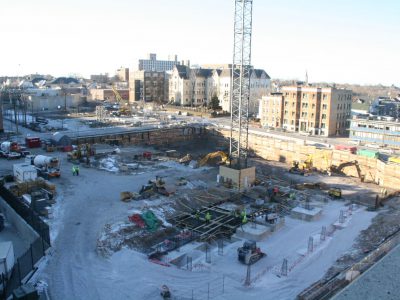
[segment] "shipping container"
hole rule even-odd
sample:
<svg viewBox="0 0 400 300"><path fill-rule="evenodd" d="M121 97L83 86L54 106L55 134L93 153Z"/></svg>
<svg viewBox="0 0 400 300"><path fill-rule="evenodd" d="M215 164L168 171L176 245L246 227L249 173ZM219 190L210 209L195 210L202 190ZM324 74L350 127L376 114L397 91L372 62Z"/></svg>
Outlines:
<svg viewBox="0 0 400 300"><path fill-rule="evenodd" d="M25 139L25 143L28 148L40 148L41 146L41 141L39 137L26 137Z"/></svg>
<svg viewBox="0 0 400 300"><path fill-rule="evenodd" d="M379 154L379 152L377 151L364 149L360 149L357 151L357 155L358 155L370 158L378 158Z"/></svg>
<svg viewBox="0 0 400 300"><path fill-rule="evenodd" d="M355 154L357 151L357 147L353 146L345 145L340 144L342 145L335 145L335 149L337 150L348 151L353 154Z"/></svg>
<svg viewBox="0 0 400 300"><path fill-rule="evenodd" d="M13 173L14 177L17 182L24 182L34 180L36 180L37 176L37 169L33 166L27 163L23 163L25 164L14 164L13 167Z"/></svg>

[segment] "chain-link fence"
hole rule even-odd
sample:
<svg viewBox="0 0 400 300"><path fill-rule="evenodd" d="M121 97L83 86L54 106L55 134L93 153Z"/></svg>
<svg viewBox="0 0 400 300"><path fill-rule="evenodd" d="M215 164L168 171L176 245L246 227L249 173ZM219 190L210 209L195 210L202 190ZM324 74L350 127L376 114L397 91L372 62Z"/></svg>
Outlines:
<svg viewBox="0 0 400 300"><path fill-rule="evenodd" d="M27 251L17 258L13 267L10 272L2 275L0 279L0 286L3 290L2 289L1 299L7 299L11 295L14 290L20 286L25 277L26 279L30 273L36 269L35 265L45 255L45 251L49 248L49 244L44 240L40 236L32 243Z"/></svg>

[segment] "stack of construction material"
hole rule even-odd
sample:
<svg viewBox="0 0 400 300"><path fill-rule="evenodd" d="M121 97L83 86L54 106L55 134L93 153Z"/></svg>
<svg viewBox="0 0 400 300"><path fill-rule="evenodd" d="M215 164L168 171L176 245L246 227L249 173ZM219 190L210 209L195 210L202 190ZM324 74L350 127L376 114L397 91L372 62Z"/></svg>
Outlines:
<svg viewBox="0 0 400 300"><path fill-rule="evenodd" d="M150 231L155 231L159 228L160 222L157 218L152 211L148 210L141 214L137 214L137 213L130 216L127 218L133 223L134 223L141 228L147 227L146 228Z"/></svg>

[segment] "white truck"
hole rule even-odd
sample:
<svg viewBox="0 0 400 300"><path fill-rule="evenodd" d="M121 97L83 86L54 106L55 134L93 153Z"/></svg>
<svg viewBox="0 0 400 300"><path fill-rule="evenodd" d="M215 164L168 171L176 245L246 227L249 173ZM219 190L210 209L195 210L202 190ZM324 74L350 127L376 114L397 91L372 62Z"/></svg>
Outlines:
<svg viewBox="0 0 400 300"><path fill-rule="evenodd" d="M47 177L60 177L61 173L60 172L60 162L58 158L41 155L36 155L33 160L33 164L37 169L40 175Z"/></svg>
<svg viewBox="0 0 400 300"><path fill-rule="evenodd" d="M4 274L7 278L10 278L12 269L14 265L15 257L14 259L14 254L13 245L11 241L7 241L5 242L0 242L0 276ZM0 285L0 289L2 288Z"/></svg>

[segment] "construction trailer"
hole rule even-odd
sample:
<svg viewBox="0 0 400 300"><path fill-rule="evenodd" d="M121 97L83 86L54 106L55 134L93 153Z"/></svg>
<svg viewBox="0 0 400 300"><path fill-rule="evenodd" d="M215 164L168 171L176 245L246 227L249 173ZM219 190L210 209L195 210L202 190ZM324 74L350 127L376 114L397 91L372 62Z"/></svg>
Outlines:
<svg viewBox="0 0 400 300"><path fill-rule="evenodd" d="M24 163L20 164L14 164L13 167L13 171L14 179L18 182L23 182L36 180L37 176L37 169L32 165L28 163Z"/></svg>

